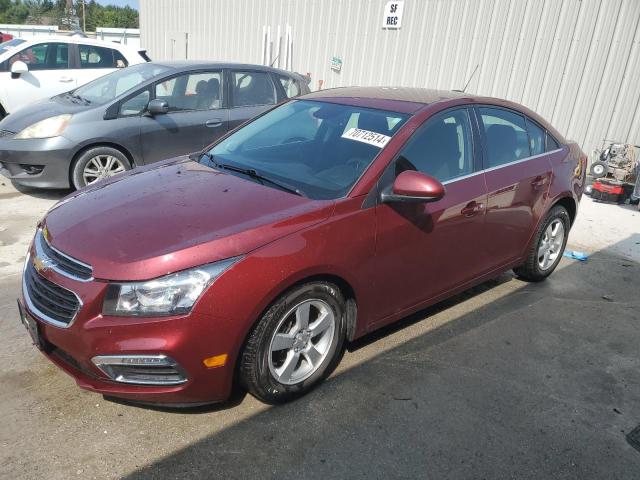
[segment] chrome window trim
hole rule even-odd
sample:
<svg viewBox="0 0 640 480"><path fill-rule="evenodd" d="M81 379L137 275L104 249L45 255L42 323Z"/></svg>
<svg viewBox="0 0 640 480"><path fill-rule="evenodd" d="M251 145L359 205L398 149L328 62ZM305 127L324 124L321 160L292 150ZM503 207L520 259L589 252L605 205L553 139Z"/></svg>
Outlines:
<svg viewBox="0 0 640 480"><path fill-rule="evenodd" d="M28 254L23 268L22 283L23 296L29 310L31 312L36 315L38 319L53 326L60 328L69 328L75 321L79 312L80 312L83 306L83 303L79 296L74 292L53 282L55 285L67 291L75 296L78 302L78 307L74 315L68 323L61 322L50 317L36 307L33 303L29 296L25 278L26 270L29 264L31 257L29 252Z"/></svg>
<svg viewBox="0 0 640 480"><path fill-rule="evenodd" d="M521 163L527 161L535 159L540 157L554 153L560 152L564 149L560 148L539 154L530 156L510 162L492 167L480 170L472 173L457 177L441 182L444 186L445 185L456 182L457 181L466 179L477 175L494 171L503 168Z"/></svg>
<svg viewBox="0 0 640 480"><path fill-rule="evenodd" d="M45 237L41 228L38 228L36 235L34 245L36 252L36 256L46 261L48 260L49 267L57 273L67 278L77 281L86 283L94 280L92 266L78 260L62 252L51 245ZM88 269L92 272L91 277L87 279L75 276L58 267L58 263L46 254L42 248L41 243L42 241L46 242L48 247L61 256Z"/></svg>

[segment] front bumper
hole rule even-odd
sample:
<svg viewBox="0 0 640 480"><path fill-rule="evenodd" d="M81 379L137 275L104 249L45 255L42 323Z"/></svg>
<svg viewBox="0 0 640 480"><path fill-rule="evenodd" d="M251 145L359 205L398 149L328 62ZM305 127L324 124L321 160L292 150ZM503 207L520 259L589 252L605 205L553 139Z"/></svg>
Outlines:
<svg viewBox="0 0 640 480"><path fill-rule="evenodd" d="M70 168L76 145L71 141L62 136L45 139L17 140L10 138L0 138L0 174L17 183L22 185L40 188L70 188Z"/></svg>
<svg viewBox="0 0 640 480"><path fill-rule="evenodd" d="M50 281L75 293L81 300L81 307L72 323L65 327L57 326L47 321L28 299L29 291L23 286L21 303L24 309L35 321L39 335L41 350L52 362L74 378L80 387L108 396L120 398L135 402L182 405L204 404L225 401L231 393L233 378L233 354L229 355L228 363L210 369L203 363L204 359L234 351L233 341L223 333L233 327L233 323L227 319L193 311L187 315L176 317L142 318L104 317L100 312L108 283L98 280L83 282L68 278L50 269L43 269L38 274ZM157 385L129 383L112 380L107 374L108 370L95 364L96 357L114 355L133 357L166 357L175 361L186 380L177 384Z"/></svg>

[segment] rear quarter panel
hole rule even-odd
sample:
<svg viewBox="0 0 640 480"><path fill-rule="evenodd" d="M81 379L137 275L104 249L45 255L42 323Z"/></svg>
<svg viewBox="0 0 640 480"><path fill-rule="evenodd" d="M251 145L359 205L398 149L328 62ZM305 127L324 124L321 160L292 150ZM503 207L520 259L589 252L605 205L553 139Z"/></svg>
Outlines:
<svg viewBox="0 0 640 480"><path fill-rule="evenodd" d="M575 202L576 210L580 201L585 188L586 176L587 156L575 142L569 142L563 146L561 154L551 156L552 168L553 173L548 195L549 198L548 207L549 208L563 198L571 198Z"/></svg>

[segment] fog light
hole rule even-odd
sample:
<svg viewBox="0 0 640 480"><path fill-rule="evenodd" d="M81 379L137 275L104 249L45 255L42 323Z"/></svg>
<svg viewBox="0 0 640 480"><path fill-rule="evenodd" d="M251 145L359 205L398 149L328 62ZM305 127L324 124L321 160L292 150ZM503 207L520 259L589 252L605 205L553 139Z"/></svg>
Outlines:
<svg viewBox="0 0 640 480"><path fill-rule="evenodd" d="M28 165L20 164L20 167L29 175L35 175L39 174L43 171L44 167L43 165Z"/></svg>
<svg viewBox="0 0 640 480"><path fill-rule="evenodd" d="M179 366L175 360L167 356L159 354L160 355L126 355L98 356L93 358L92 361L104 374L112 380L122 383L146 385L175 385L183 383L187 381L186 375L183 369Z"/></svg>

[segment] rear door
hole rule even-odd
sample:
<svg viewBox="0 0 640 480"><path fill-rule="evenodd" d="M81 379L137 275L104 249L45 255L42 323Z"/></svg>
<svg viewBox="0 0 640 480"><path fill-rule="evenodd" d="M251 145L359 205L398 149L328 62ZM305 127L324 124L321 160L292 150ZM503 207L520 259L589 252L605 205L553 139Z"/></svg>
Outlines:
<svg viewBox="0 0 640 480"><path fill-rule="evenodd" d="M180 74L156 83L153 88L153 97L164 100L170 105L168 114L152 116L143 116L142 121L141 137L144 160L147 163L194 152L200 150L227 132L229 123L229 111L224 102L222 70L207 70Z"/></svg>
<svg viewBox="0 0 640 480"><path fill-rule="evenodd" d="M128 61L118 50L90 44L78 44L73 46L77 51L77 64L73 65L71 73L77 80L77 85L81 86L91 81L114 71L118 68L123 68L128 66Z"/></svg>
<svg viewBox="0 0 640 480"><path fill-rule="evenodd" d="M486 226L488 236L492 239L486 246L487 250L486 254L499 266L513 262L522 256L535 227L545 210L546 194L550 186L552 167L548 154L544 152L544 131L529 119L529 129L524 115L515 111L499 107L479 106L476 110L485 147L485 175L488 191Z"/></svg>
<svg viewBox="0 0 640 480"><path fill-rule="evenodd" d="M478 135L471 109L462 107L449 110L430 118L412 137L382 176L379 185L379 191L391 185L398 174L405 170L417 170L437 178L445 185L446 193L441 200L430 203L387 203L377 205L376 271L381 272L375 281L377 303L376 310L383 319L441 295L479 276L491 267L482 253L482 247L486 240L484 228L485 208L487 193L478 153L473 140Z"/></svg>
<svg viewBox="0 0 640 480"><path fill-rule="evenodd" d="M17 61L21 61L27 64L29 71L15 78L9 73L6 86L7 94L5 109L9 112L40 99L47 98L74 89L76 85L76 79L70 71L70 51L69 44L60 42L48 42L30 46L21 50L8 59L7 70L11 70L11 65Z"/></svg>
<svg viewBox="0 0 640 480"><path fill-rule="evenodd" d="M277 91L272 77L268 72L253 70L231 70L229 73L229 89L231 105L230 114L230 129L235 128L250 119L262 113L277 103L278 99Z"/></svg>

